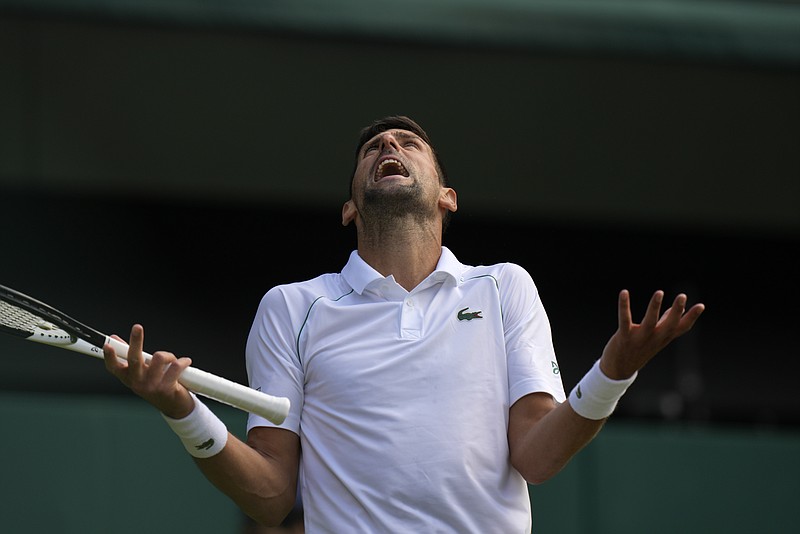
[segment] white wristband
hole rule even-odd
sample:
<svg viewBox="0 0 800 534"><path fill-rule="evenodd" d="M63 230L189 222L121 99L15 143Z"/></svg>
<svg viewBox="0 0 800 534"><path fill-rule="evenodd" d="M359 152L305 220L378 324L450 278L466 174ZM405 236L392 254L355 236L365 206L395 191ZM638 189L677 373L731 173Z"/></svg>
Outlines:
<svg viewBox="0 0 800 534"><path fill-rule="evenodd" d="M598 359L591 368L570 393L569 400L570 405L577 414L588 419L595 420L605 419L612 414L619 400L638 375L638 370L630 378L622 380L612 380L601 371Z"/></svg>
<svg viewBox="0 0 800 534"><path fill-rule="evenodd" d="M195 406L191 413L182 419L173 419L161 413L163 417L172 430L178 435L189 454L197 458L207 458L220 452L227 442L228 432L224 423L204 404L192 393Z"/></svg>

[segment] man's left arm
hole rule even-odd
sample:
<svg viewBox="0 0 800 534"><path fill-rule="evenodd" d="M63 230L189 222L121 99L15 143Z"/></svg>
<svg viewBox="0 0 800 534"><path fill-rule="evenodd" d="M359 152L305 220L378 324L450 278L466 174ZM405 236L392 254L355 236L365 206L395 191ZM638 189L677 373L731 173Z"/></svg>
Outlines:
<svg viewBox="0 0 800 534"><path fill-rule="evenodd" d="M687 297L683 294L678 295L670 308L660 315L664 293L658 290L651 299L641 324L633 323L630 308L630 296L626 289L619 294L618 311L619 327L607 344L597 365L593 367L575 388L566 402L558 404L547 393L532 393L521 398L510 408L508 436L511 463L530 484L538 484L548 480L562 469L570 459L596 436L619 398L641 368L672 341L690 330L704 309L704 304L697 304L686 310Z"/></svg>

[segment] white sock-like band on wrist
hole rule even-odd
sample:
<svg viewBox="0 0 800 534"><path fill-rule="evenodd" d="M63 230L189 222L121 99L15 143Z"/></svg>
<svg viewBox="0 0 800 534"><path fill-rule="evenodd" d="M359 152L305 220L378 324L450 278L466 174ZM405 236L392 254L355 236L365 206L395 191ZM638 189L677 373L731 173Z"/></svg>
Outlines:
<svg viewBox="0 0 800 534"><path fill-rule="evenodd" d="M228 436L228 430L224 423L204 404L191 392L195 405L191 413L182 419L173 419L161 413L163 417L172 430L177 434L189 454L197 458L207 458L219 453L225 446Z"/></svg>
<svg viewBox="0 0 800 534"><path fill-rule="evenodd" d="M622 380L612 380L605 375L600 368L598 359L592 367L573 389L569 396L569 402L574 411L579 415L588 419L595 420L605 419L612 414L619 400L638 375L638 371L629 378Z"/></svg>

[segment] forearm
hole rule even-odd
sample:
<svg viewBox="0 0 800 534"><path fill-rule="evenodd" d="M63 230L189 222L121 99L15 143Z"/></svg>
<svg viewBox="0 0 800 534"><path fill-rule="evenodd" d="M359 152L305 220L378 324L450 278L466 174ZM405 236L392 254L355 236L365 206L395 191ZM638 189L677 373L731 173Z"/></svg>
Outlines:
<svg viewBox="0 0 800 534"><path fill-rule="evenodd" d="M296 477L279 462L229 434L227 443L221 452L208 458L195 458L196 464L207 479L237 504L244 513L263 525L278 525L292 509L296 499Z"/></svg>
<svg viewBox="0 0 800 534"><path fill-rule="evenodd" d="M599 360L584 376L572 391L567 401L557 406L550 396L542 393L529 395L512 406L509 423L509 443L512 463L530 483L541 483L558 473L574 455L593 439L614 410L619 400L637 376L636 372L624 379L611 379L603 371Z"/></svg>
<svg viewBox="0 0 800 534"><path fill-rule="evenodd" d="M248 432L248 442L244 443L230 433L223 422L202 402L195 395L190 395L194 405L192 411L177 420L164 414L164 419L180 440L207 479L228 496L249 516L266 525L278 525L290 511L296 500L296 488L299 459L299 437L289 430L270 427L257 427Z"/></svg>
<svg viewBox="0 0 800 534"><path fill-rule="evenodd" d="M605 419L593 420L582 417L575 412L568 401L556 406L534 424L524 429L509 434L511 463L530 484L540 484L554 476L584 447L595 437L605 423ZM518 403L512 407L512 413L515 409L526 410L525 406Z"/></svg>

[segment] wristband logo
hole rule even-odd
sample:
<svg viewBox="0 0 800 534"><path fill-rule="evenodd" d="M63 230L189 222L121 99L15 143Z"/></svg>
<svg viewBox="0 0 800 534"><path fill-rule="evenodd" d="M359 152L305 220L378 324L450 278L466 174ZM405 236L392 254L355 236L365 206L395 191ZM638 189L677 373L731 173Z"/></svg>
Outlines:
<svg viewBox="0 0 800 534"><path fill-rule="evenodd" d="M194 447L198 450L210 450L213 446L215 442L214 438L210 438L210 439L203 443Z"/></svg>
<svg viewBox="0 0 800 534"><path fill-rule="evenodd" d="M576 391L576 395L578 399L580 399L582 398L582 394L580 386L580 383L577 387Z"/></svg>

